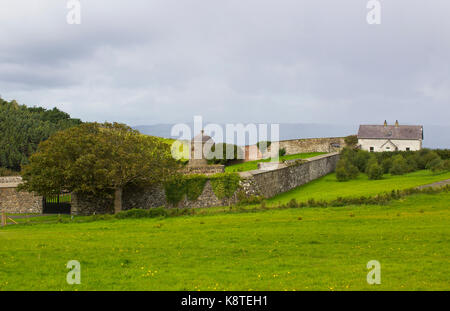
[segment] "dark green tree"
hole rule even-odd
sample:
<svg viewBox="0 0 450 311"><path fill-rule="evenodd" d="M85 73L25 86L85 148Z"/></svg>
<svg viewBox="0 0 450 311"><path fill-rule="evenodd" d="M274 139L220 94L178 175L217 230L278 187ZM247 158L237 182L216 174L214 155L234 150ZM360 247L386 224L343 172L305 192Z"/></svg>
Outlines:
<svg viewBox="0 0 450 311"><path fill-rule="evenodd" d="M44 196L58 194L64 191L87 193L99 196L106 196L114 193L114 208L116 213L122 211L122 192L125 186L132 184L141 185L149 185L165 181L177 171L178 165L171 155L170 145L159 138L143 135L127 126L122 124L110 124L86 123L79 126L58 132L40 144L37 152L31 156L29 164L24 166L22 173L24 182L21 186L21 190L32 191Z"/></svg>

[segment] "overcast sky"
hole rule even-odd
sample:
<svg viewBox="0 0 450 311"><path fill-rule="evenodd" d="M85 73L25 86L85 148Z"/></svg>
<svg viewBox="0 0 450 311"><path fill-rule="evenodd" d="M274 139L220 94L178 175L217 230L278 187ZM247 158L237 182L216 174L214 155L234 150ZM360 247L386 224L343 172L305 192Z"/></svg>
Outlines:
<svg viewBox="0 0 450 311"><path fill-rule="evenodd" d="M119 121L134 125L192 121L193 115L201 115L207 120L217 122L277 122L350 124L393 122L397 119L402 123L448 125L450 113L450 0L381 0L381 25L369 25L366 20L368 0L82 0L81 25L69 25L66 21L66 0L0 0L0 93L3 98L31 106L57 107L85 121Z"/></svg>

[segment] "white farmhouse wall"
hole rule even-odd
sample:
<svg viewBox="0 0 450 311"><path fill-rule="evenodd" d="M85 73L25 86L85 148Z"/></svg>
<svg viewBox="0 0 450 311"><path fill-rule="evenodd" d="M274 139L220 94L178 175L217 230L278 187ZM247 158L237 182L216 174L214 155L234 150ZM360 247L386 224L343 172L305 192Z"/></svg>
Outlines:
<svg viewBox="0 0 450 311"><path fill-rule="evenodd" d="M358 139L358 143L361 147L362 150L370 151L370 147L374 147L374 152L391 151L395 151L395 147L394 147L385 139ZM406 151L408 147L412 151L416 151L422 149L422 140L389 140L397 146L399 151Z"/></svg>

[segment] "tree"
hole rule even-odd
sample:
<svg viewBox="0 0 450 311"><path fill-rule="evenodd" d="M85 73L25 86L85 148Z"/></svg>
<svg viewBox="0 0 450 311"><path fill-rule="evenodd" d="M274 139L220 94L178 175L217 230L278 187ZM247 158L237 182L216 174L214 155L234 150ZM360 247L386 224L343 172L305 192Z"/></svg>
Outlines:
<svg viewBox="0 0 450 311"><path fill-rule="evenodd" d="M374 161L370 161L367 168L367 172L369 179L373 180L377 180L382 179L383 175L383 167L380 165L379 165L377 161L373 162Z"/></svg>
<svg viewBox="0 0 450 311"><path fill-rule="evenodd" d="M431 170L435 173L440 171L444 171L446 170L444 166L444 161L439 158L435 158L429 162L426 167L426 168Z"/></svg>
<svg viewBox="0 0 450 311"><path fill-rule="evenodd" d="M358 139L356 135L351 135L346 137L345 136L344 140L347 147L354 148L356 147L358 143Z"/></svg>
<svg viewBox="0 0 450 311"><path fill-rule="evenodd" d="M357 167L350 163L346 158L341 158L343 159L340 159L337 165L336 172L336 176L339 182L340 181L347 181L351 179L355 179L359 176L359 171Z"/></svg>
<svg viewBox="0 0 450 311"><path fill-rule="evenodd" d="M39 145L37 152L31 156L29 164L24 167L22 173L24 182L20 188L27 191L33 191L44 196L58 194L63 191L78 192L102 196L114 194L114 209L116 213L122 210L122 196L123 188L129 184L148 185L163 182L178 169L178 163L172 158L169 145L159 138L143 135L125 125L116 123L112 124L87 123L57 133Z"/></svg>
<svg viewBox="0 0 450 311"><path fill-rule="evenodd" d="M408 167L407 163L405 159L401 154L397 155L393 158L392 166L390 170L390 173L393 175L402 175L408 172Z"/></svg>
<svg viewBox="0 0 450 311"><path fill-rule="evenodd" d="M45 140L54 133L61 130L81 124L80 120L71 118L68 114L55 108L48 110L38 107L34 107L30 108L19 104L15 101L8 102L0 98L0 167L7 168L16 171L20 171L21 165L28 163L28 157L36 150L39 143Z"/></svg>
<svg viewBox="0 0 450 311"><path fill-rule="evenodd" d="M359 150L357 153L355 158L354 161L355 166L357 166L360 172L366 172L366 168L368 167L368 162L370 158L374 158L376 156L373 156L371 157L369 152L363 150Z"/></svg>

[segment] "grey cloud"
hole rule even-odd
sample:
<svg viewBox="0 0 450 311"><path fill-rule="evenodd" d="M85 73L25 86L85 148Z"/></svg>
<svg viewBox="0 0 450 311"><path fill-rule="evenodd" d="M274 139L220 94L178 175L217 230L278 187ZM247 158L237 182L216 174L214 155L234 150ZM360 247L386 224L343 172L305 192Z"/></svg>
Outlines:
<svg viewBox="0 0 450 311"><path fill-rule="evenodd" d="M444 0L436 0L431 3L415 0L382 1L382 25L366 24L366 1L362 0L259 0L235 1L202 0L180 1L172 0L82 1L82 25L65 24L65 1L48 0L44 1L4 0L0 5L0 40L5 43L0 48L0 93L7 99L14 98L27 105L57 106L84 120L115 120L132 124L168 123L191 121L194 114L203 115L205 119L220 122L293 122L358 124L362 122L378 123L386 119L400 119L406 123L437 124L448 125L450 81L448 76L450 45L450 21L447 17L450 3Z"/></svg>

